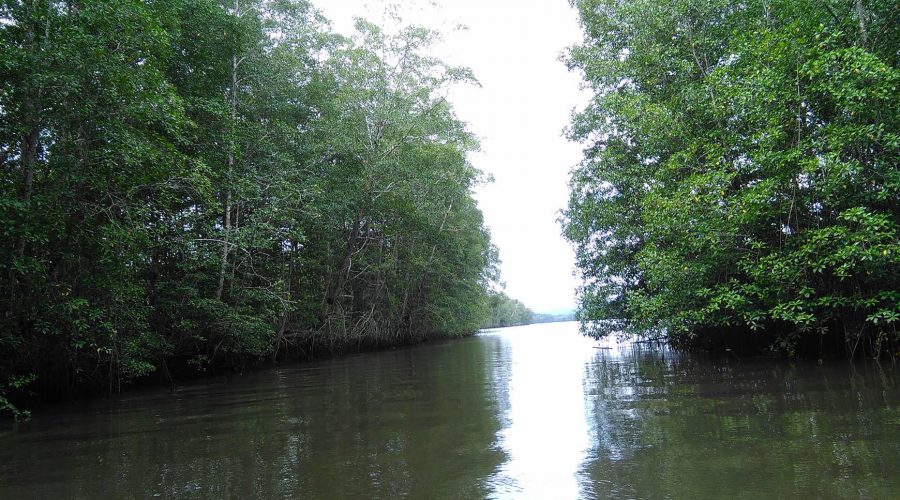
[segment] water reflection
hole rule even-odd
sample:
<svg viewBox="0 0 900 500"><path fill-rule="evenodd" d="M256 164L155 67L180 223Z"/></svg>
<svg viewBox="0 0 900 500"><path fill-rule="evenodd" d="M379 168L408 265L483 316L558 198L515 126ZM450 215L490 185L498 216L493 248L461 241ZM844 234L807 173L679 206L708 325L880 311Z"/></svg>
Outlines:
<svg viewBox="0 0 900 500"><path fill-rule="evenodd" d="M876 366L790 364L780 361L742 360L711 360L679 355L663 347L632 344L613 350L601 350L584 370L584 391L589 410L592 447L581 471L591 478L581 493L588 498L617 497L643 498L652 497L701 498L736 496L746 497L893 498L900 487L896 473L900 460L900 440L897 435L900 414L896 370L883 370Z"/></svg>
<svg viewBox="0 0 900 500"><path fill-rule="evenodd" d="M189 385L174 391L132 393L122 399L85 404L41 416L17 432L0 435L0 498L194 497L199 498L569 498L848 497L893 498L900 489L900 413L897 369L870 364L824 366L744 359L714 360L679 355L660 346L593 341L579 337L575 323L524 327L491 332L470 339L281 368Z"/></svg>
<svg viewBox="0 0 900 500"><path fill-rule="evenodd" d="M505 409L504 429L498 434L499 444L509 457L491 480L493 497L540 498L576 498L581 488L577 471L590 444L581 383L583 365L593 354L593 342L560 329L558 325L535 325L527 327L495 332L509 346L510 354L504 364L509 371L508 383L506 387L499 384L495 386L501 394L507 392L509 404Z"/></svg>
<svg viewBox="0 0 900 500"><path fill-rule="evenodd" d="M52 416L41 416L20 432L0 438L0 498L97 497L99 491L112 499L132 496L274 498L484 498L488 493L487 478L506 458L493 442L501 424L491 371L499 339L470 339L448 344L439 344L256 373L230 381L192 385L171 393L136 394L115 402L87 405Z"/></svg>

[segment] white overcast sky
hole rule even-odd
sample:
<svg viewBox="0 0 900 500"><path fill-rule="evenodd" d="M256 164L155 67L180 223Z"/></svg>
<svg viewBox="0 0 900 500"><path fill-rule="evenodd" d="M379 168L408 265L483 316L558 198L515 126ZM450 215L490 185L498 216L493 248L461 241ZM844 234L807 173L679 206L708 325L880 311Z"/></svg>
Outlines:
<svg viewBox="0 0 900 500"><path fill-rule="evenodd" d="M566 0L446 0L435 2L408 2L398 7L404 23L423 25L440 30L446 39L434 54L451 64L471 67L482 87L459 87L449 94L457 114L481 140L483 151L470 158L475 166L493 175L496 181L477 190L476 196L500 253L502 279L507 284L506 293L538 312L555 312L575 308L574 254L556 221L559 210L566 206L568 171L580 160L581 148L561 136L572 110L587 102L586 92L580 91L578 74L570 73L558 59L563 50L581 38L576 14ZM312 0L332 23L336 32L352 35L353 17L364 17L380 24L387 3L381 0ZM460 23L469 29L455 32L452 28Z"/></svg>

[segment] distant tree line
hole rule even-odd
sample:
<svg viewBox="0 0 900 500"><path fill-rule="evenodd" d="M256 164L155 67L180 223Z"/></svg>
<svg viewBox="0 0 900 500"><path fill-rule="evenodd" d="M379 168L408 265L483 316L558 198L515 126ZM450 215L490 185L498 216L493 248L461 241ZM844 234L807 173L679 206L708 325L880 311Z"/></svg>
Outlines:
<svg viewBox="0 0 900 500"><path fill-rule="evenodd" d="M496 278L496 255L471 192L483 175L467 161L467 153L479 146L445 99L449 85L475 82L469 70L449 66L426 54L439 34L419 27L406 27L394 36L363 20L353 40L331 33L325 19L303 0L2 0L0 8L0 314L0 406L10 407L8 397L30 393L53 398L89 391L114 392L136 377L239 368L259 361L468 334L480 328L495 300L487 292Z"/></svg>
<svg viewBox="0 0 900 500"><path fill-rule="evenodd" d="M505 293L498 291L494 291L489 294L488 302L489 304L489 315L482 324L482 328L497 328L526 325L533 323L534 317L533 311L525 306L522 302L509 298Z"/></svg>
<svg viewBox="0 0 900 500"><path fill-rule="evenodd" d="M534 315L533 323L549 323L575 321L576 316L574 311L566 313L554 314L540 313Z"/></svg>
<svg viewBox="0 0 900 500"><path fill-rule="evenodd" d="M566 236L576 245L578 266L586 283L580 291L579 318L595 336L623 330L665 336L680 346L771 348L789 355L896 356L900 351L900 161L900 6L893 0L576 0L585 40L569 52L568 64L582 73L594 95L591 103L571 121L570 137L585 144L584 159L571 176L571 198L563 219Z"/></svg>

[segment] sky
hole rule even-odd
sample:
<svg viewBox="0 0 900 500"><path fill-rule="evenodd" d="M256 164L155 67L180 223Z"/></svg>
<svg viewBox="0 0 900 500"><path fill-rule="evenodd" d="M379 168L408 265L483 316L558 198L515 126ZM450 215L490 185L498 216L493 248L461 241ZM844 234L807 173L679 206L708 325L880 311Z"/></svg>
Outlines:
<svg viewBox="0 0 900 500"><path fill-rule="evenodd" d="M560 312L575 308L574 251L562 237L557 214L567 204L569 172L581 158L581 147L564 139L563 132L573 110L584 106L588 98L577 73L570 72L559 59L565 48L579 41L581 36L576 13L566 0L444 0L436 2L408 2L398 7L404 22L424 25L444 32L444 42L436 48L434 54L450 64L470 67L481 85L454 88L448 96L457 114L481 141L482 151L469 158L474 165L494 177L494 182L478 188L475 194L500 255L502 280L507 294L537 312ZM380 24L387 3L381 0L314 0L314 4L331 20L335 31L349 35L353 32L353 17L363 17ZM469 29L462 31L452 29L461 24Z"/></svg>

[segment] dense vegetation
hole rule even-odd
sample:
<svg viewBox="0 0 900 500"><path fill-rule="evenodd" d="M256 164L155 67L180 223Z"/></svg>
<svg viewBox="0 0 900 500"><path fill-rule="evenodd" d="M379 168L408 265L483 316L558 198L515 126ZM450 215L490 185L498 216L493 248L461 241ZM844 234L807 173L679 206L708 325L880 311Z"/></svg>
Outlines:
<svg viewBox="0 0 900 500"><path fill-rule="evenodd" d="M496 254L470 190L483 177L466 159L477 144L443 96L450 85L475 81L468 70L448 66L425 54L438 35L420 27L406 27L393 36L362 20L353 40L329 33L327 22L304 0L3 0L0 4L0 242L0 405L9 406L4 394L31 392L48 398L92 390L118 391L124 382L155 373L168 380L173 373L242 366L267 359L465 334L476 331L489 312L488 292L496 278Z"/></svg>
<svg viewBox="0 0 900 500"><path fill-rule="evenodd" d="M482 324L482 328L498 328L531 324L534 319L534 312L523 303L517 300L509 298L505 293L497 291L491 291L489 297L489 315Z"/></svg>
<svg viewBox="0 0 900 500"><path fill-rule="evenodd" d="M535 314L533 321L535 323L547 323L564 322L575 321L576 319L575 311L571 311L555 314L547 313Z"/></svg>
<svg viewBox="0 0 900 500"><path fill-rule="evenodd" d="M656 332L683 346L770 347L788 354L893 355L900 352L897 326L900 321L900 168L900 67L900 5L890 0L576 0L586 38L568 54L570 67L581 70L594 96L589 106L572 120L569 136L586 144L583 162L572 172L570 204L563 217L566 237L576 245L578 264L586 283L580 292L580 316L595 336L617 331Z"/></svg>

